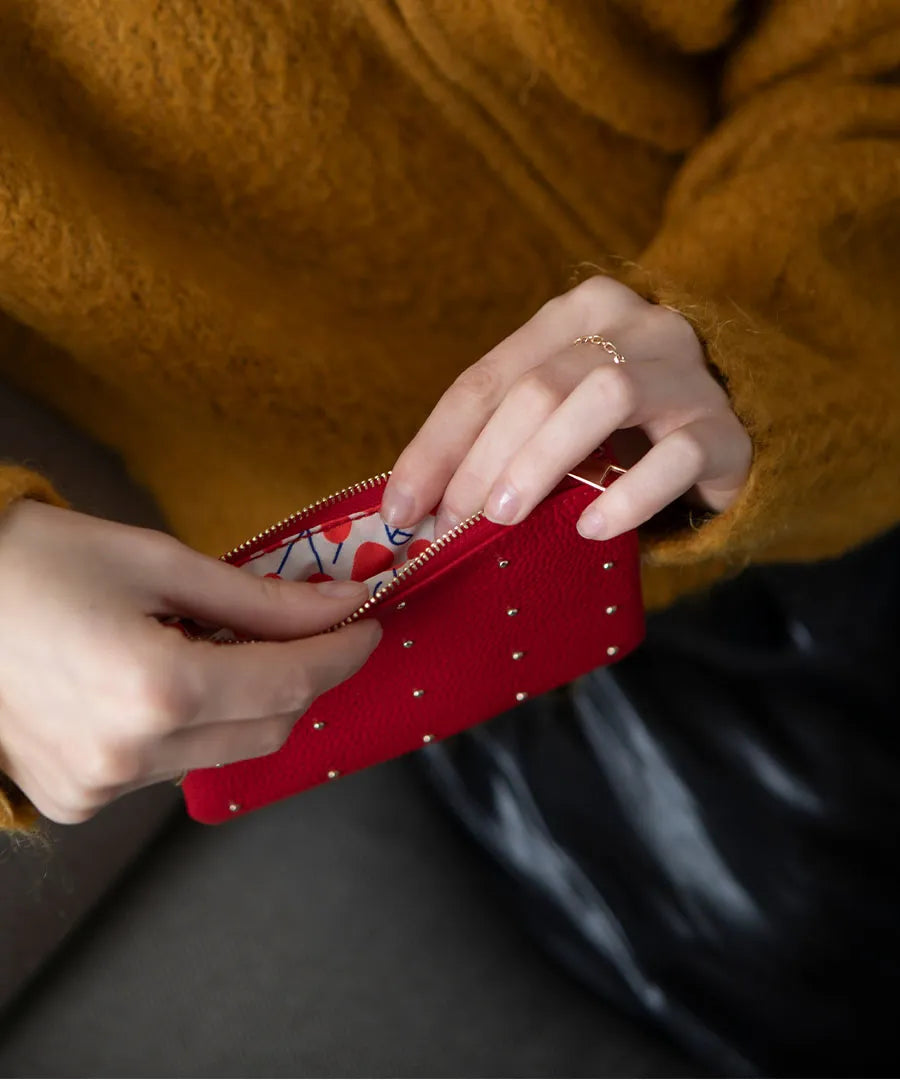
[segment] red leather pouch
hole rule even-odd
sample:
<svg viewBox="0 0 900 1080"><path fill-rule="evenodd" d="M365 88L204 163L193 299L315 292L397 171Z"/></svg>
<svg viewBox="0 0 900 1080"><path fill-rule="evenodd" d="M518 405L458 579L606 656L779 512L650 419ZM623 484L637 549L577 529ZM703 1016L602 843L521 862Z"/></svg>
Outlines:
<svg viewBox="0 0 900 1080"><path fill-rule="evenodd" d="M199 822L218 823L449 736L626 655L642 640L644 628L636 534L628 533L607 542L585 541L574 528L581 511L622 471L600 453L568 477L519 526L498 526L479 514L435 539L433 516L408 530L388 526L378 514L387 474L363 482L327 498L277 524L222 557L256 575L274 574L293 580L349 579L367 582L371 598L345 621L377 616L384 628L383 639L366 665L354 677L320 697L298 721L283 748L268 756L190 772L182 783L188 811ZM182 621L183 632L224 642L237 640L228 629L210 633Z"/></svg>

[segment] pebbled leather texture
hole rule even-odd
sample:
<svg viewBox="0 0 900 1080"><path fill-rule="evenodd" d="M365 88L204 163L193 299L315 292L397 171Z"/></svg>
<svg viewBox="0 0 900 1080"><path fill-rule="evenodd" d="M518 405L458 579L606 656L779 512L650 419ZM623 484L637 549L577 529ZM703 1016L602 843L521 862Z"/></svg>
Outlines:
<svg viewBox="0 0 900 1080"><path fill-rule="evenodd" d="M478 724L516 705L520 693L532 698L560 686L597 667L622 659L642 641L644 630L637 537L633 532L604 543L582 539L574 526L581 512L596 496L596 490L571 480L563 482L522 524L506 528L481 519L439 551L371 611L384 625L383 639L365 667L351 679L320 697L299 720L283 748L269 756L189 773L182 785L189 814L198 821L217 824L333 779L404 754ZM358 509L359 494L321 511L321 518ZM263 541L230 561L242 566L261 550Z"/></svg>

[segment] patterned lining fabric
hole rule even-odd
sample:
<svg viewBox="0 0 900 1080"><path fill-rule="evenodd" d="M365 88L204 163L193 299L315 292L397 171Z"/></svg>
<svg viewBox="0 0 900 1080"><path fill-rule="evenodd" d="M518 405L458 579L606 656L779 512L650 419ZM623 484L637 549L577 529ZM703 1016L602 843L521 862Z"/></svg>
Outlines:
<svg viewBox="0 0 900 1080"><path fill-rule="evenodd" d="M432 514L411 529L395 528L383 522L377 507L369 509L295 532L281 539L243 564L243 568L259 576L271 576L293 581L317 583L334 580L365 582L371 597L392 580L405 564L425 551L434 540L435 518ZM215 641L240 641L242 636L229 629L217 629L210 635L210 628L187 622L190 633Z"/></svg>

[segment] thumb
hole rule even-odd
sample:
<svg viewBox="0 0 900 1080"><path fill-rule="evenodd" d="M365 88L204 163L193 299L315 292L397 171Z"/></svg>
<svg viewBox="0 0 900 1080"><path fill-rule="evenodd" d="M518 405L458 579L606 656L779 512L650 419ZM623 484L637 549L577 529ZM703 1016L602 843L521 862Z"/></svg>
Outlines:
<svg viewBox="0 0 900 1080"><path fill-rule="evenodd" d="M364 583L335 581L316 584L293 582L258 576L184 547L181 553L170 565L170 579L161 583L156 591L167 610L155 614L174 614L233 629L240 633L271 640L290 640L320 633L341 620L362 605L369 595Z"/></svg>

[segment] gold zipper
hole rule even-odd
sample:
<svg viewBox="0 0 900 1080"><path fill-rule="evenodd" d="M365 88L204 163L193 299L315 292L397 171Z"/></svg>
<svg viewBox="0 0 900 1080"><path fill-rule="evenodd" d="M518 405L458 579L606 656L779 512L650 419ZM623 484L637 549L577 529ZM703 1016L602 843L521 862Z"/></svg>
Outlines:
<svg viewBox="0 0 900 1080"><path fill-rule="evenodd" d="M396 573L392 580L380 589L359 608L329 630L329 632L348 626L362 618L396 591L398 587L424 565L451 541L459 537L484 517L485 512L481 511L465 519L452 529L433 541L426 549L413 559L404 564Z"/></svg>
<svg viewBox="0 0 900 1080"><path fill-rule="evenodd" d="M359 620L392 595L398 587L423 566L449 543L463 534L475 524L484 518L484 510L465 519L452 529L433 541L425 551L402 566L396 573L393 579L360 607L336 625L330 628L328 632L343 628ZM610 476L624 474L625 470L604 461L593 463L587 468L581 468L578 473L571 472L565 478L588 484L601 492L606 490Z"/></svg>
<svg viewBox="0 0 900 1080"><path fill-rule="evenodd" d="M401 567L390 582L384 586L355 611L326 631L331 632L350 625L366 615L394 593L396 589L452 541L462 535L478 522L484 518L484 511L479 511L433 541L424 551ZM295 526L301 519L317 511L337 503L348 497L375 488L389 479L391 472L383 472L323 498L299 510L246 540L220 557L222 561L229 561L249 548ZM611 473L621 474L624 470L606 463L601 466L603 478L597 479L574 473L567 474L568 478L589 484L602 491L606 489L606 482Z"/></svg>
<svg viewBox="0 0 900 1080"><path fill-rule="evenodd" d="M228 562L249 548L274 537L278 533L291 531L302 519L315 512L336 504L351 496L373 489L388 481L391 472L383 472L316 501L254 535L221 556L219 560ZM391 581L380 589L359 608L326 632L332 632L358 621L394 592L398 586L419 569L452 540L461 535L485 515L481 511L466 519L431 543L427 549L401 567ZM239 644L250 643L247 639L226 644Z"/></svg>
<svg viewBox="0 0 900 1080"><path fill-rule="evenodd" d="M325 497L280 520L261 532L252 536L220 557L221 561L229 561L250 547L293 525L302 518L316 511L336 503L347 497L369 490L388 480L390 473L384 472L373 477L345 488L340 491Z"/></svg>

